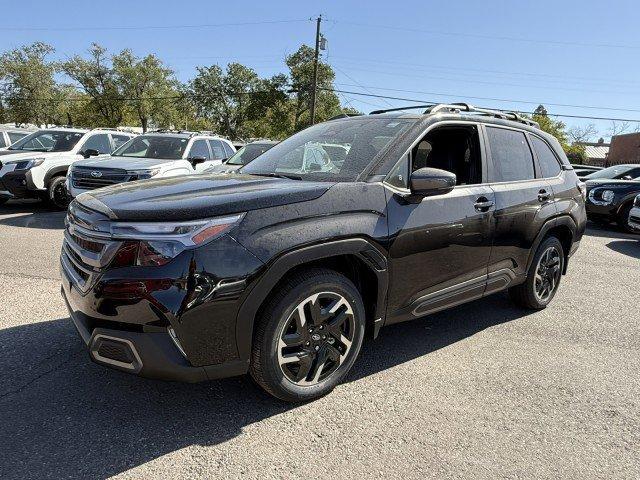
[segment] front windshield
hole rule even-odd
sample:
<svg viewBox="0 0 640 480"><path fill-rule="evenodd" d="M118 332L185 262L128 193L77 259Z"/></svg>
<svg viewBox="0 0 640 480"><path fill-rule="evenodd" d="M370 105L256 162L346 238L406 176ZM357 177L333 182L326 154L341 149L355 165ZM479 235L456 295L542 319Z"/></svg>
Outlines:
<svg viewBox="0 0 640 480"><path fill-rule="evenodd" d="M252 161L260 155L268 150L276 144L250 144L242 147L232 156L229 159L226 163L230 165L245 165Z"/></svg>
<svg viewBox="0 0 640 480"><path fill-rule="evenodd" d="M84 133L80 132L58 131L45 130L33 133L19 140L10 147L9 150L44 152L64 152L72 150L79 140L83 137Z"/></svg>
<svg viewBox="0 0 640 480"><path fill-rule="evenodd" d="M365 169L382 149L410 127L416 121L411 119L359 117L350 119L331 121L313 126L290 137L272 148L241 169L242 173L260 175L289 176L306 180L325 181L354 181Z"/></svg>
<svg viewBox="0 0 640 480"><path fill-rule="evenodd" d="M165 159L172 160L181 159L187 146L189 138L170 136L150 135L148 136L142 135L132 139L113 152L112 156L118 156L140 158Z"/></svg>
<svg viewBox="0 0 640 480"><path fill-rule="evenodd" d="M598 179L622 179L626 177L635 178L640 176L640 165L636 166L614 166L606 168L590 174L583 178L587 180Z"/></svg>

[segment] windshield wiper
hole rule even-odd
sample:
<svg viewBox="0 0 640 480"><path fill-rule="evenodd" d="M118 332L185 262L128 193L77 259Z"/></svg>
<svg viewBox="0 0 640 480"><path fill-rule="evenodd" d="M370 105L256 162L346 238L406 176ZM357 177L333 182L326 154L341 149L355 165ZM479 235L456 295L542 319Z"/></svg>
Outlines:
<svg viewBox="0 0 640 480"><path fill-rule="evenodd" d="M250 175L261 176L276 178L283 178L295 180L302 180L302 177L300 176L290 174L286 174L271 172L266 172L264 173L250 173Z"/></svg>

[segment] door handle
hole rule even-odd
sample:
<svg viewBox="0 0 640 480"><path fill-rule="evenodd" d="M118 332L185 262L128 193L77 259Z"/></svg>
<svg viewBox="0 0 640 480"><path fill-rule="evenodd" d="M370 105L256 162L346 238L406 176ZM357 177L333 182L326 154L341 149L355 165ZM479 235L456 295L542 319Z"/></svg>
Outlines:
<svg viewBox="0 0 640 480"><path fill-rule="evenodd" d="M551 198L551 194L546 191L545 189L541 189L538 194L538 198L539 202L545 202L547 201Z"/></svg>
<svg viewBox="0 0 640 480"><path fill-rule="evenodd" d="M476 201L474 205L475 209L480 212L487 212L490 208L494 206L494 202L490 200L489 200L485 197L481 197L476 200Z"/></svg>

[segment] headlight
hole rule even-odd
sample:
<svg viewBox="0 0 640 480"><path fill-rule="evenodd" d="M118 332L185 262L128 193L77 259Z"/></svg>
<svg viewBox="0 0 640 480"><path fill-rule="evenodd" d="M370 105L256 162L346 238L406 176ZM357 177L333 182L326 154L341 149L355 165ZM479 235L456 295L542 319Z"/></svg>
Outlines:
<svg viewBox="0 0 640 480"><path fill-rule="evenodd" d="M16 163L16 170L27 170L40 165L45 161L45 158L35 158L33 159L23 160L19 162Z"/></svg>
<svg viewBox="0 0 640 480"><path fill-rule="evenodd" d="M593 204L603 206L610 205L613 201L615 195L614 191L606 189L592 189L589 193L588 197Z"/></svg>
<svg viewBox="0 0 640 480"><path fill-rule="evenodd" d="M130 174L135 175L140 179L147 179L151 178L156 175L160 172L160 168L155 169L132 170L127 172Z"/></svg>
<svg viewBox="0 0 640 480"><path fill-rule="evenodd" d="M115 256L112 266L118 267L125 266L157 266L166 264L187 248L201 245L215 239L239 223L245 215L241 214L187 222L163 222L159 223L141 222L116 222L111 225L111 234L113 238L125 240Z"/></svg>
<svg viewBox="0 0 640 480"><path fill-rule="evenodd" d="M610 204L612 201L614 197L614 192L611 190L604 190L603 192L602 190L601 196L602 200L608 204Z"/></svg>

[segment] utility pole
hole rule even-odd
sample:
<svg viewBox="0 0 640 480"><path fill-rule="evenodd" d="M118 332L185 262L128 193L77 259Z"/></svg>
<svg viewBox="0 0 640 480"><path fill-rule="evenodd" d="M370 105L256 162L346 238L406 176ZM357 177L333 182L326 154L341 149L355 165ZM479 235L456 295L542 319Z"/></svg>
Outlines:
<svg viewBox="0 0 640 480"><path fill-rule="evenodd" d="M313 81L312 89L311 106L311 125L315 124L316 102L317 91L318 75L318 64L319 58L320 40L321 36L320 31L320 27L322 18L322 14L316 19L317 25L316 31L315 48L314 64Z"/></svg>

